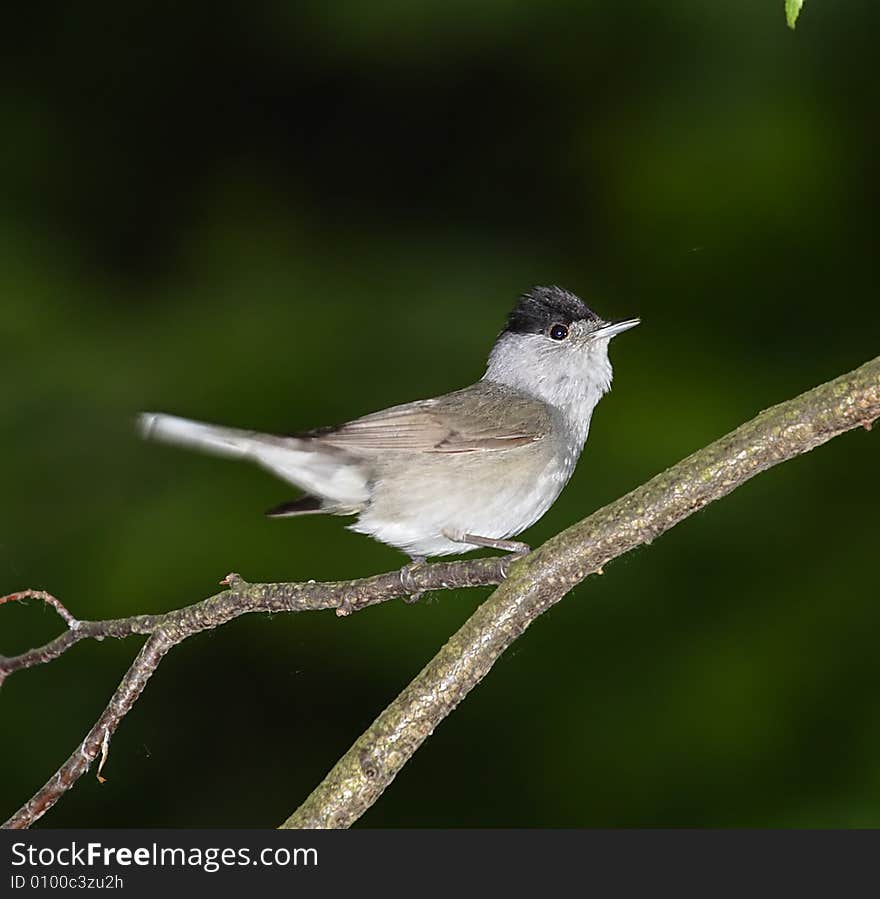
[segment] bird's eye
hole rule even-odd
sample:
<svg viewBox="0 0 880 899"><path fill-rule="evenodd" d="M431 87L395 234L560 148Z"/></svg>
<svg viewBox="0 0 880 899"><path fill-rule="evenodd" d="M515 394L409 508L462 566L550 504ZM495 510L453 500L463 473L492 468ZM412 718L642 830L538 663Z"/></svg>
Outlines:
<svg viewBox="0 0 880 899"><path fill-rule="evenodd" d="M555 324L550 328L549 336L553 339L559 341L563 340L568 336L569 332L567 327L561 324Z"/></svg>

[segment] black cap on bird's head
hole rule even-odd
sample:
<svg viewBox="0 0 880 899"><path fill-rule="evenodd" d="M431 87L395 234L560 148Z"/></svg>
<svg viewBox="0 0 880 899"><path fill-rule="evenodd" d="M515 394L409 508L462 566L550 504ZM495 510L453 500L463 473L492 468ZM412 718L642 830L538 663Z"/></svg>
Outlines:
<svg viewBox="0 0 880 899"><path fill-rule="evenodd" d="M612 337L638 324L638 318L619 322L606 322L586 305L578 296L559 286L536 286L522 295L513 311L508 315L506 326L502 334L545 334L561 342L568 334L568 329L574 322L586 322L589 338Z"/></svg>
<svg viewBox="0 0 880 899"><path fill-rule="evenodd" d="M570 325L573 321L585 320L596 323L601 319L576 295L558 286L536 286L522 295L513 311L507 317L506 331L514 333L544 333L552 324Z"/></svg>

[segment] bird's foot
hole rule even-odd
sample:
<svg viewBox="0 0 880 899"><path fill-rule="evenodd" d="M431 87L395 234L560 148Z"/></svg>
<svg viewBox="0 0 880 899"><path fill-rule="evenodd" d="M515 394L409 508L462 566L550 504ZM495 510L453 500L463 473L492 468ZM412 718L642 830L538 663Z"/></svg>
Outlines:
<svg viewBox="0 0 880 899"><path fill-rule="evenodd" d="M531 552L531 547L524 542L504 539L489 538L463 532L457 532L445 529L442 534L448 539L455 542L496 549L510 553L498 559L500 574L503 580L507 578L510 564L516 561Z"/></svg>
<svg viewBox="0 0 880 899"><path fill-rule="evenodd" d="M508 578L510 566L513 562L517 561L527 555L531 552L531 548L526 545L525 550L512 552L506 556L498 557L499 572L503 580Z"/></svg>
<svg viewBox="0 0 880 899"><path fill-rule="evenodd" d="M414 582L413 575L426 563L426 557L420 556L415 556L411 558L411 562L401 568L399 572L399 577L402 590L404 594L404 602L408 604L416 603L423 596L425 591L418 588Z"/></svg>

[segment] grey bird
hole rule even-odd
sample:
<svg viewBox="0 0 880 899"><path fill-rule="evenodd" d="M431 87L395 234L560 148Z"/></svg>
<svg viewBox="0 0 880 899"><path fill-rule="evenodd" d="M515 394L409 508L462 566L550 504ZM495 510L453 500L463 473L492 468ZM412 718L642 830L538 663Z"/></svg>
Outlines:
<svg viewBox="0 0 880 899"><path fill-rule="evenodd" d="M610 339L640 323L639 319L605 322L572 292L553 286L535 287L520 297L491 351L485 375L478 383L441 396L397 405L338 426L285 436L212 425L160 413L143 413L138 420L143 436L228 457L252 461L303 491L304 495L266 513L276 517L320 513L358 517L350 528L403 551L417 564L432 556L463 553L484 546L520 555L529 551L528 545L511 539L544 516L570 478L587 439L593 409L611 386L612 370L607 353Z"/></svg>

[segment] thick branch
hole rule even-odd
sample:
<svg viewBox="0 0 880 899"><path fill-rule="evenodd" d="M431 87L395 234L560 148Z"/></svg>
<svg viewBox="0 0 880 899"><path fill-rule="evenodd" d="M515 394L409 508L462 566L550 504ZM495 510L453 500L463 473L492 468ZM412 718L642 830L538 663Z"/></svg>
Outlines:
<svg viewBox="0 0 880 899"><path fill-rule="evenodd" d="M508 646L537 618L581 581L613 559L642 544L647 544L688 516L730 492L760 472L803 453L854 427L869 427L880 415L880 356L855 371L772 408L638 488L556 536L512 568L511 575L480 607L337 763L323 781L281 827L345 828L359 818L377 799L424 740L486 674Z"/></svg>

